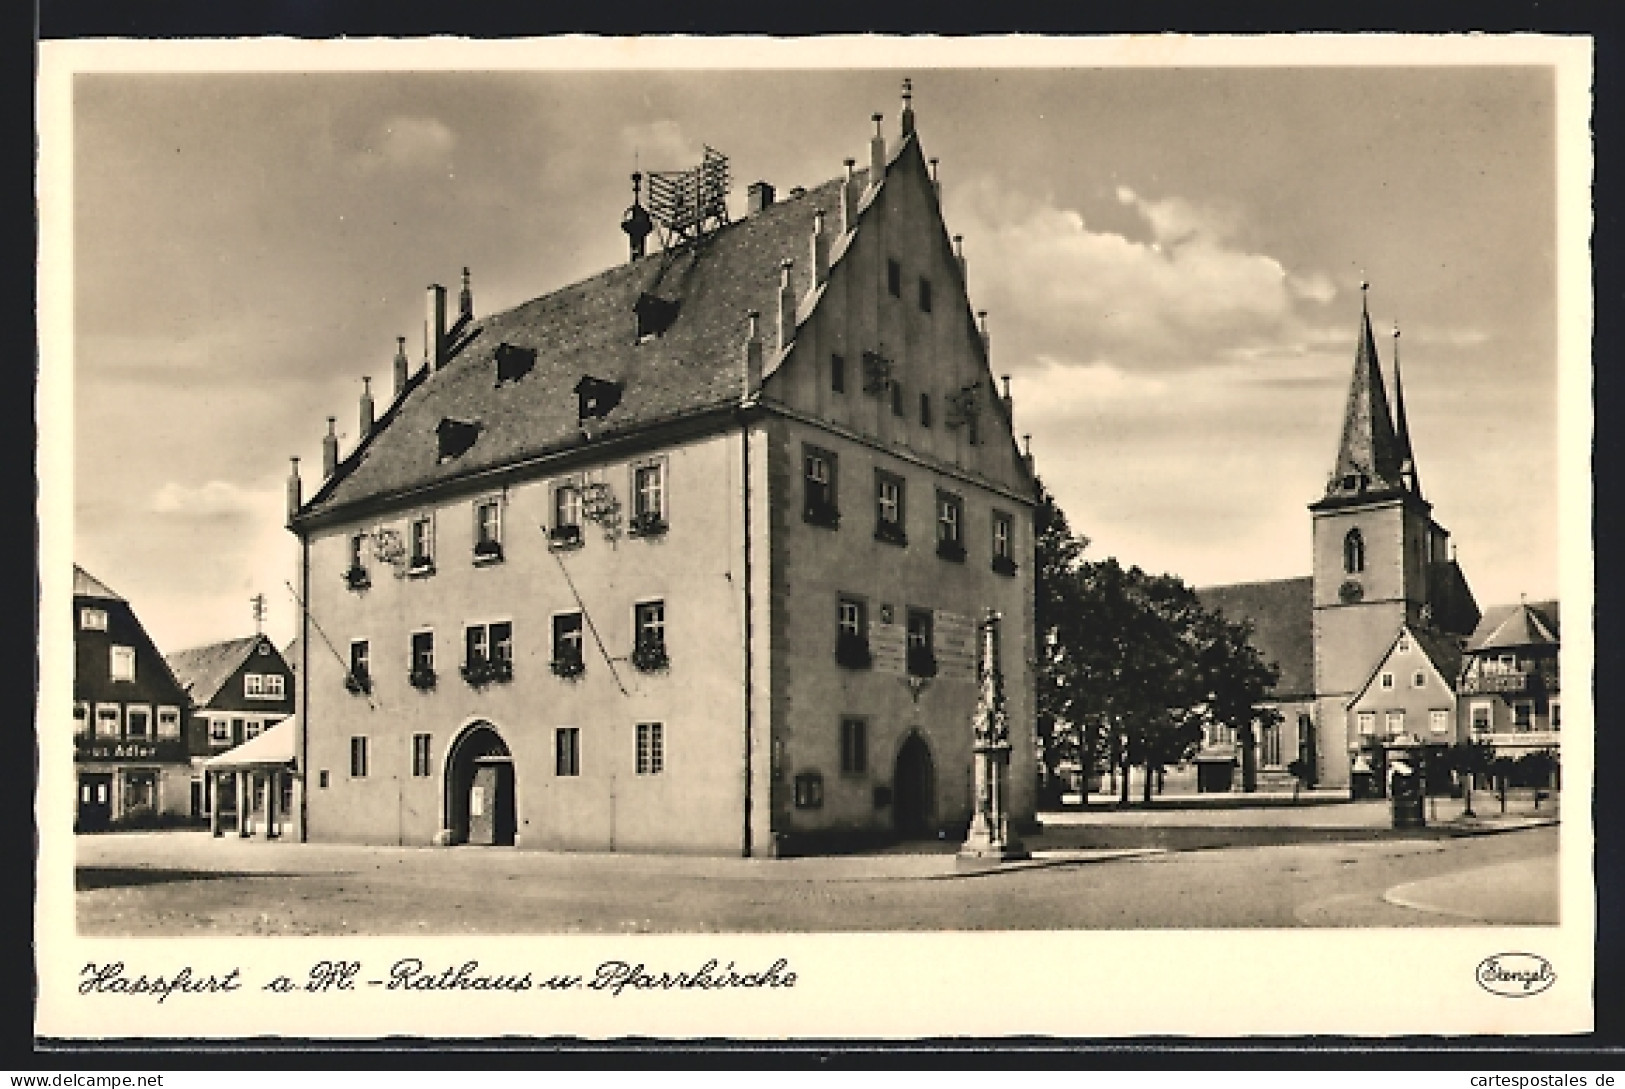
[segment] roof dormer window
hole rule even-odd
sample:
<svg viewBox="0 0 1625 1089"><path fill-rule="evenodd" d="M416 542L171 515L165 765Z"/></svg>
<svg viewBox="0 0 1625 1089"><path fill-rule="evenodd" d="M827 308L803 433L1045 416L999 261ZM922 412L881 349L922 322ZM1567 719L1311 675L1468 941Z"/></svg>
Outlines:
<svg viewBox="0 0 1625 1089"><path fill-rule="evenodd" d="M633 308L637 321L637 338L640 343L648 338L663 334L674 322L680 306L678 302L666 299L644 292L639 297Z"/></svg>
<svg viewBox="0 0 1625 1089"><path fill-rule="evenodd" d="M498 385L505 382L518 380L533 369L537 353L535 349L514 346L504 342L495 349L496 381Z"/></svg>
<svg viewBox="0 0 1625 1089"><path fill-rule="evenodd" d="M436 428L438 444L438 459L443 462L461 455L471 448L478 436L479 424L473 421L465 421L447 417L442 419Z"/></svg>
<svg viewBox="0 0 1625 1089"><path fill-rule="evenodd" d="M578 397L578 419L583 420L604 417L619 404L624 387L624 383L600 379L590 376L583 376L574 389Z"/></svg>

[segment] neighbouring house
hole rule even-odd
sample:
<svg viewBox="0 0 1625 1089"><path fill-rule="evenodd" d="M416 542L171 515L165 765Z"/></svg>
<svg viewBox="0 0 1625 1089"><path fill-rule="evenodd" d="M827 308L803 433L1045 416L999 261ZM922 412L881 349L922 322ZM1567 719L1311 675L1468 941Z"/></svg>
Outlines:
<svg viewBox="0 0 1625 1089"><path fill-rule="evenodd" d="M192 702L143 628L128 601L75 564L73 590L75 658L73 715L77 789L76 830L95 831L117 824L186 817L191 809L191 764L185 726Z"/></svg>
<svg viewBox="0 0 1625 1089"><path fill-rule="evenodd" d="M1554 600L1493 607L1486 613L1468 641L1458 688L1462 735L1490 743L1497 755L1517 760L1539 754L1550 758L1549 765L1514 772L1521 785L1556 786L1560 773L1561 697L1559 661L1561 640L1559 602Z"/></svg>
<svg viewBox="0 0 1625 1089"><path fill-rule="evenodd" d="M202 764L209 795L222 801L209 810L210 832L217 837L229 832L238 837L299 839L300 793L304 784L296 760L299 729L297 718L285 718L240 745L207 758ZM247 804L237 804L238 799L245 799Z"/></svg>
<svg viewBox="0 0 1625 1089"><path fill-rule="evenodd" d="M234 813L235 797L229 793L216 798L203 771L207 759L252 740L293 713L295 706L295 680L288 662L267 636L255 634L179 651L166 655L169 666L192 700L192 737L197 740L192 752L194 816L210 817L219 805Z"/></svg>
<svg viewBox="0 0 1625 1089"><path fill-rule="evenodd" d="M767 182L751 184L746 217L727 221L725 158L709 150L699 171L650 175L647 204L634 174L627 263L499 314L476 316L466 270L456 318L448 322L444 288L428 289L423 365L413 368L397 338L394 398L375 419L370 383L361 396L359 443L342 460L330 418L320 487L305 501L295 461L288 522L302 549L299 767L305 771L304 834L311 841L516 844L530 847L771 855L819 849L860 838L961 835L972 811L972 720L977 700L978 625L989 609L1003 616L1003 670L1011 730L1010 811L1018 825L1034 817L1033 472L1012 431L1012 399L990 371L988 336L966 294L964 255L943 222L936 173L923 154L906 90L900 137L888 146L877 115L867 166L781 199Z"/></svg>
<svg viewBox="0 0 1625 1089"><path fill-rule="evenodd" d="M1376 779L1400 753L1426 772L1428 790L1436 794L1450 790L1452 773L1445 752L1458 741L1455 680L1461 670L1462 652L1460 641L1428 629L1404 624L1388 649L1349 703L1359 748L1354 764L1352 791L1358 796L1386 796L1386 784Z"/></svg>

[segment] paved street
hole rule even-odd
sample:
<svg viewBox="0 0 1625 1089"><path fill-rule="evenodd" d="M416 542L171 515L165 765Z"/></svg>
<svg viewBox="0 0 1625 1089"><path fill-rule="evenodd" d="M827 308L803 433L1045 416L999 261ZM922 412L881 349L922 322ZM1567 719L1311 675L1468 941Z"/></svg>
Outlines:
<svg viewBox="0 0 1625 1089"><path fill-rule="evenodd" d="M781 860L549 853L499 849L372 848L213 839L195 832L82 836L77 841L79 928L88 935L714 932L1215 927L1444 926L1557 922L1557 826L1518 815L1481 822L1495 834L1465 834L1462 825L1401 834L1389 828L1380 802L1297 807L1287 815L1259 809L1193 814L1186 808L1046 814L1046 831L1028 841L1035 859L984 873L957 866L949 845L913 845L873 854Z"/></svg>

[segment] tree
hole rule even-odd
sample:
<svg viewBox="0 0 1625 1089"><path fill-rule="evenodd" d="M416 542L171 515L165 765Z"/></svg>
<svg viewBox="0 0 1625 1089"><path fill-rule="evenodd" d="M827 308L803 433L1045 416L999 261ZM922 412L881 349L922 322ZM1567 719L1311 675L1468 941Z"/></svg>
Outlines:
<svg viewBox="0 0 1625 1089"><path fill-rule="evenodd" d="M1293 800L1295 804L1298 800L1301 787L1307 782L1314 772L1308 762L1300 758L1291 761L1287 766L1287 770L1293 777L1294 781Z"/></svg>
<svg viewBox="0 0 1625 1089"><path fill-rule="evenodd" d="M1066 729L1072 721L1073 688L1069 682L1067 645L1080 622L1075 573L1089 539L1073 532L1061 508L1039 479L1037 483L1038 499L1034 514L1035 550L1035 633L1038 658L1036 728L1045 799L1051 805L1059 804L1060 784L1058 766L1073 759L1091 770L1095 753L1076 730Z"/></svg>
<svg viewBox="0 0 1625 1089"><path fill-rule="evenodd" d="M1463 816L1476 817L1472 804L1472 787L1475 776L1488 772L1495 758L1494 746L1479 738L1473 738L1456 743L1448 751L1448 759L1451 767L1461 778L1465 802Z"/></svg>

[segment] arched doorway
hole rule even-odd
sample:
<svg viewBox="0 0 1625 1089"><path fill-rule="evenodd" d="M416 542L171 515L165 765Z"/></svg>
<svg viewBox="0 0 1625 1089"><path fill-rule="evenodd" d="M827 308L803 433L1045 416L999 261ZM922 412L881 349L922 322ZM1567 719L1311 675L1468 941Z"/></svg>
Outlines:
<svg viewBox="0 0 1625 1089"><path fill-rule="evenodd" d="M917 732L911 733L898 752L893 773L893 813L896 832L905 837L919 837L933 835L935 827L934 765L927 744Z"/></svg>
<svg viewBox="0 0 1625 1089"><path fill-rule="evenodd" d="M445 780L446 826L451 844L496 845L514 845L517 826L513 765L510 751L495 729L488 723L481 722L468 727L448 750Z"/></svg>

